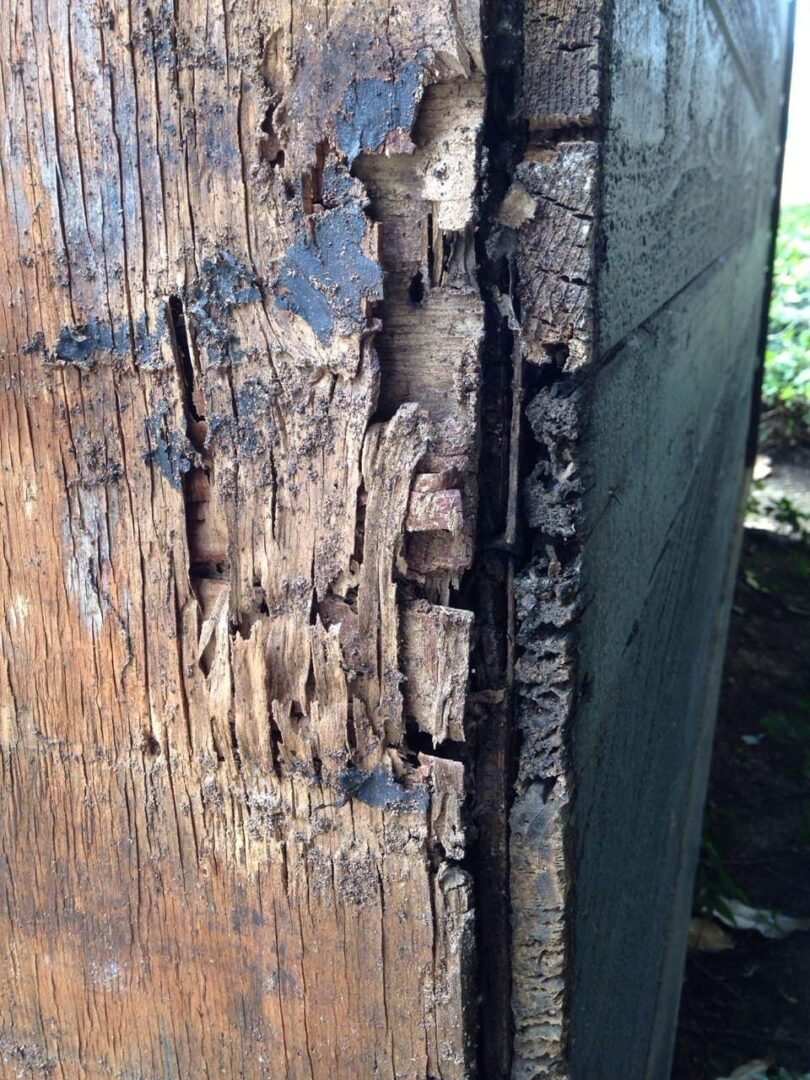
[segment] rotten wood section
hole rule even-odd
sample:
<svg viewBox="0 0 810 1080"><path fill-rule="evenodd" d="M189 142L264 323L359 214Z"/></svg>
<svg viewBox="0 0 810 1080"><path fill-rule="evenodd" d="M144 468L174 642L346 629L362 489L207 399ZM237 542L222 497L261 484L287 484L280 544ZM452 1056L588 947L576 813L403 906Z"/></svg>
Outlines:
<svg viewBox="0 0 810 1080"><path fill-rule="evenodd" d="M483 315L474 254L484 97L480 12L475 2L413 5L185 0L180 3L0 2L0 279L3 382L0 409L4 559L0 571L0 722L3 876L0 944L0 1051L5 1072L73 1077L459 1078L471 1075L475 1059L474 923L466 817L466 766L443 746L463 744L472 613L453 609L452 592L471 562L477 497L477 408Z"/></svg>
<svg viewBox="0 0 810 1080"><path fill-rule="evenodd" d="M284 0L0 0L0 511L0 1060L7 1075L165 1080L183 1078L443 1080L666 1075L704 774L697 749L708 741L759 303L784 41L784 2L724 0L407 0Z"/></svg>

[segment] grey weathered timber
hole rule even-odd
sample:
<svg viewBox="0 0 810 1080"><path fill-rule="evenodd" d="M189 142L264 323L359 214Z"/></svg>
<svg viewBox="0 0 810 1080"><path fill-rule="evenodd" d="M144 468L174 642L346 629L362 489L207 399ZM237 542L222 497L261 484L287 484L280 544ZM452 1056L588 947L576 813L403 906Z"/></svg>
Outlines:
<svg viewBox="0 0 810 1080"><path fill-rule="evenodd" d="M0 1063L0 1076L95 1080L542 1080L666 1080L671 1050L736 541L773 199L787 32L786 0L0 0Z"/></svg>

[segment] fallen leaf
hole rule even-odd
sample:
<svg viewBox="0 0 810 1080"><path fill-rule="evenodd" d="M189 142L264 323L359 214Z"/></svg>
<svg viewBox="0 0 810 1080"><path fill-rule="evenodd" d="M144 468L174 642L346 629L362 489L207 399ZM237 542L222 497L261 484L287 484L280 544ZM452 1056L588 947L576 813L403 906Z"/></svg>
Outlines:
<svg viewBox="0 0 810 1080"><path fill-rule="evenodd" d="M795 918L770 910L751 907L735 899L720 898L722 910L716 909L710 914L724 925L737 930L755 930L767 938L777 940L784 938L793 932L810 930L810 919Z"/></svg>
<svg viewBox="0 0 810 1080"><path fill-rule="evenodd" d="M754 1060L739 1067L728 1077L717 1078L717 1080L768 1080L767 1073L768 1063L760 1060Z"/></svg>
<svg viewBox="0 0 810 1080"><path fill-rule="evenodd" d="M720 926L712 919L698 916L691 919L689 933L689 950L695 952L715 953L734 948L734 941L730 934Z"/></svg>
<svg viewBox="0 0 810 1080"><path fill-rule="evenodd" d="M753 471L753 480L764 480L773 472L771 460L769 457L762 455L757 456Z"/></svg>

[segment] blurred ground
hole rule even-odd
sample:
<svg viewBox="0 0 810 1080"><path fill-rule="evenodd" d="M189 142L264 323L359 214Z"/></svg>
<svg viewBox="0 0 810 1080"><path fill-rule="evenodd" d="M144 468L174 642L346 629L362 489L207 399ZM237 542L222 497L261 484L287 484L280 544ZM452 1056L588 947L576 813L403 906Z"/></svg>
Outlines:
<svg viewBox="0 0 810 1080"><path fill-rule="evenodd" d="M773 1067L767 1076L793 1077L810 1072L810 932L800 931L775 941L756 931L722 927L722 916L729 900L796 917L810 917L810 547L803 510L810 512L810 452L798 449L759 465L758 473L766 472L753 493L755 528L746 530L732 616L704 829L704 845L696 897L696 911L711 917L694 925L702 936L699 948L689 950L672 1080L714 1080L757 1058Z"/></svg>
<svg viewBox="0 0 810 1080"><path fill-rule="evenodd" d="M779 531L788 535L796 532L795 522L781 522L775 518L773 508L788 501L807 527L810 527L810 447L801 445L775 450L758 458L748 516L746 523L748 527Z"/></svg>

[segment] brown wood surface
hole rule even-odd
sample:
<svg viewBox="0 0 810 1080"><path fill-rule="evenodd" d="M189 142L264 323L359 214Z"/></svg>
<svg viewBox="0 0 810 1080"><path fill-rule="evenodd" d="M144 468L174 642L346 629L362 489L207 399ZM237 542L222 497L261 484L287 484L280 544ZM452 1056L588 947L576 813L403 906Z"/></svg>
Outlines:
<svg viewBox="0 0 810 1080"><path fill-rule="evenodd" d="M431 753L446 740L462 741L471 615L448 608L449 589L469 564L475 516L477 352L483 321L478 289L467 281L483 111L479 14L474 2L407 5L186 0L180 3L4 0L0 7L0 299L3 552L0 586L2 849L0 1012L1 1074L76 1077L462 1078L472 1064L472 901L462 817L464 766ZM423 683L434 675L446 689L436 702Z"/></svg>

